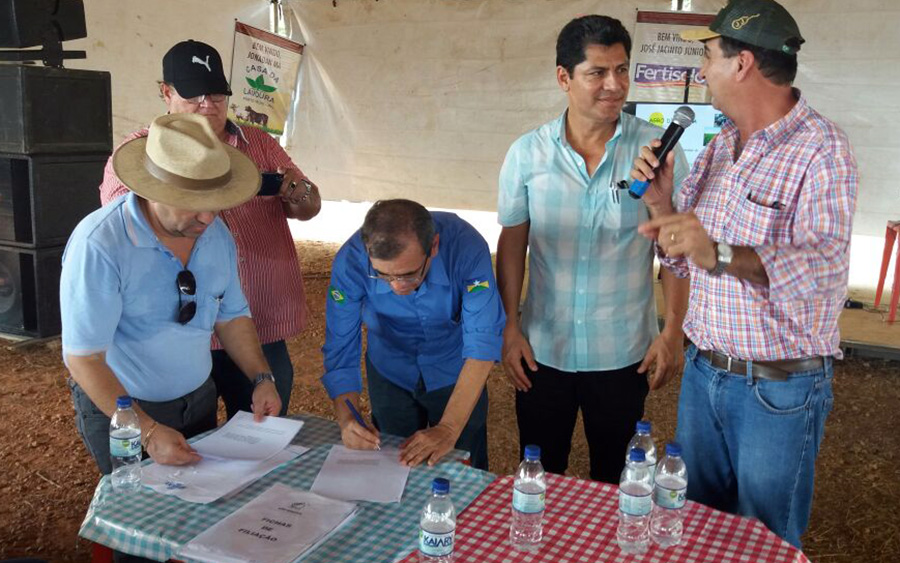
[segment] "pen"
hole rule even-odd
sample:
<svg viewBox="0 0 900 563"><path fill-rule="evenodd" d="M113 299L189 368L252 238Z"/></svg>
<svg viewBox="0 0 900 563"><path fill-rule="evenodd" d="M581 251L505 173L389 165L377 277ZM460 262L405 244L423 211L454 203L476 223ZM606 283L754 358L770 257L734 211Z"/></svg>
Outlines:
<svg viewBox="0 0 900 563"><path fill-rule="evenodd" d="M361 415L349 399L345 398L345 403L349 409L351 413L355 419L361 426L367 430L371 431L371 429L365 422ZM380 450L380 445L376 445L376 449Z"/></svg>
<svg viewBox="0 0 900 563"><path fill-rule="evenodd" d="M762 205L771 209L778 210L784 210L784 204L777 200L770 205L762 204L754 200L752 196L752 193L748 193L747 198L750 201L758 205Z"/></svg>

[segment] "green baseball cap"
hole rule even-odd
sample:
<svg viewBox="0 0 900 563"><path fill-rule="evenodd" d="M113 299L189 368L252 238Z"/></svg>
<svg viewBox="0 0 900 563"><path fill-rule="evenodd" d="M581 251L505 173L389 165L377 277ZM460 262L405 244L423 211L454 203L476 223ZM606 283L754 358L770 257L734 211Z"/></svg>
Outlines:
<svg viewBox="0 0 900 563"><path fill-rule="evenodd" d="M799 51L801 44L805 42L794 19L783 6L773 0L732 0L723 8L718 13L708 29L691 30L680 32L683 40L703 41L723 36L755 46L792 55Z"/></svg>

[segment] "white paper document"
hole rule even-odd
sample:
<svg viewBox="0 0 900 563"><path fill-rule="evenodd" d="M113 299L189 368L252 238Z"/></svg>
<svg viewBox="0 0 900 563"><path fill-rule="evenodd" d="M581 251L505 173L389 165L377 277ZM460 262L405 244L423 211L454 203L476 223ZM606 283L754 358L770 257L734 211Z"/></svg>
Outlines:
<svg viewBox="0 0 900 563"><path fill-rule="evenodd" d="M334 445L330 451L310 490L320 495L335 499L346 500L359 500L388 503L401 501L410 468L399 463L399 450L395 448L386 448L379 451L365 450L352 450L340 445Z"/></svg>
<svg viewBox="0 0 900 563"><path fill-rule="evenodd" d="M278 483L233 513L195 537L179 551L179 556L209 563L288 563L319 545L354 515L357 509L356 504L328 499Z"/></svg>
<svg viewBox="0 0 900 563"><path fill-rule="evenodd" d="M222 459L246 459L263 460L273 456L285 449L303 425L302 421L279 417L268 416L261 422L254 422L252 414L245 411L239 411L231 420L211 434L190 445L203 457L214 457Z"/></svg>
<svg viewBox="0 0 900 563"><path fill-rule="evenodd" d="M160 493L175 496L189 502L198 503L209 503L242 489L284 463L288 462L307 452L309 448L297 445L289 447L266 460L225 460L214 458L205 458L196 464L185 466L172 466L153 463L142 468L142 481L144 485Z"/></svg>

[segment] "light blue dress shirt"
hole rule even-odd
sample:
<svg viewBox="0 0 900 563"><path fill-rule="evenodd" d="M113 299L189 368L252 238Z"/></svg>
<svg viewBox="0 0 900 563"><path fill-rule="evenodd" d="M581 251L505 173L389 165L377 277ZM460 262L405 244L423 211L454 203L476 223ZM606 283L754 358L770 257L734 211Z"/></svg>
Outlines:
<svg viewBox="0 0 900 563"><path fill-rule="evenodd" d="M176 322L180 296L175 279L184 266L158 239L145 218L136 195L131 192L93 212L80 222L69 239L64 255L60 287L63 355L84 356L106 351L106 361L129 395L146 401L167 401L181 397L198 388L209 376L211 368L210 341L214 324L251 314L240 286L234 241L225 224L218 217L196 241L186 268L194 274L197 288L194 297L182 296L182 301L194 300L198 303L195 317L184 326Z"/></svg>
<svg viewBox="0 0 900 563"><path fill-rule="evenodd" d="M386 281L367 277L375 274L358 230L342 247L333 261L331 284L326 306L326 340L323 348L325 371L322 380L331 398L345 393L361 391L361 334L363 322L367 328L367 355L379 374L403 389L414 391L421 377L428 392L454 384L466 359L500 361L503 331L506 319L496 286L488 244L473 227L452 213L432 212L436 230L440 237L439 249L420 287L410 295L395 295Z"/></svg>
<svg viewBox="0 0 900 563"><path fill-rule="evenodd" d="M520 137L509 149L499 177L498 220L506 228L530 222L528 286L520 324L534 351L536 362L567 372L616 370L640 361L659 329L652 285L653 253L651 242L637 233L637 226L649 218L646 206L622 190L617 202L610 189L621 179L631 183L630 172L641 147L662 136L663 130L629 114L621 113L614 135L607 143L603 160L590 177L584 159L567 143L564 115ZM675 186L688 174L687 161L679 145L675 151Z"/></svg>

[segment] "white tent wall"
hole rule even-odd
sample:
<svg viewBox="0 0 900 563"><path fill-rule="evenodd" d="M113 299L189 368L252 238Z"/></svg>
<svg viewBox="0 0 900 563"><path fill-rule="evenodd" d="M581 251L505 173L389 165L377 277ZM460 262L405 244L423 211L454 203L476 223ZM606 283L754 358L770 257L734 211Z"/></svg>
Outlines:
<svg viewBox="0 0 900 563"><path fill-rule="evenodd" d="M211 1L189 0L86 0L84 5L88 38L65 43L65 48L86 50L87 59L66 61L65 67L110 71L112 84L113 140L115 146L130 132L149 123L153 118L165 112L165 106L159 95L157 81L162 79L162 59L167 50L177 42L188 39L206 42L217 48L222 56L227 74L230 68L234 19L265 29L269 28L269 8L266 0L219 0Z"/></svg>
<svg viewBox="0 0 900 563"><path fill-rule="evenodd" d="M335 6L323 0L284 0L300 22L294 38L307 43L290 151L329 186L329 198L368 202L381 197L412 197L431 206L462 209L495 210L498 169L511 142L521 134L557 115L565 108L565 97L555 84L555 35L570 18L587 13L603 13L619 18L633 31L636 9L668 10L670 0L619 1L551 0L338 0ZM807 41L802 49L797 84L815 108L838 123L849 134L859 162L861 181L854 231L851 286L875 286L886 220L900 218L900 166L900 129L881 126L900 118L900 74L897 70L900 36L894 30L900 19L900 4L894 0L781 0L795 16ZM725 3L719 0L693 0L692 11L714 13Z"/></svg>
<svg viewBox="0 0 900 563"><path fill-rule="evenodd" d="M628 2L565 1L535 0L510 1L488 0L338 0L337 5L315 0L290 0L307 48L301 73L303 90L299 100L291 150L315 163L317 176L328 183L333 197L361 202L387 196L415 198L430 205L447 208L495 210L498 172L509 144L520 135L563 111L566 99L555 82L555 36L570 18L602 8L615 17L634 20L634 7ZM668 9L670 2L657 0L650 7Z"/></svg>
<svg viewBox="0 0 900 563"><path fill-rule="evenodd" d="M300 71L300 92L286 145L297 163L320 183L328 200L370 201L383 197L412 197L432 207L494 211L498 172L508 146L519 135L562 112L566 102L554 79L555 36L568 19L586 13L605 13L621 19L633 31L636 9L668 10L671 0L336 0L282 0L294 12L293 38L308 45ZM889 0L781 0L797 19L807 41L802 50L797 83L814 107L837 122L850 136L861 168L860 194L854 230L851 285L872 286L877 275L886 220L900 218L900 157L900 129L890 126L900 118L899 74L900 36L894 32L900 20L900 2ZM268 29L269 7L267 0L218 0L212 3L195 0L91 0L85 3L89 38L67 43L67 48L87 50L88 59L66 63L70 67L111 71L115 141L165 110L154 83L161 77L161 57L173 43L191 37L217 46L230 67L233 19ZM714 13L724 0L693 0L693 11ZM347 222L347 215L336 215L339 222Z"/></svg>

